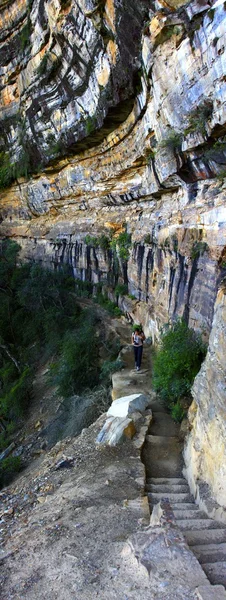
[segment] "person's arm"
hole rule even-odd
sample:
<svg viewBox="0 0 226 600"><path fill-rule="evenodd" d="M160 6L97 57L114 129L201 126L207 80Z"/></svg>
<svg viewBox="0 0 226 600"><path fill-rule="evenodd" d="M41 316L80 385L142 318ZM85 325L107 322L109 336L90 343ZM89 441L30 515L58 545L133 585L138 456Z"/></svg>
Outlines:
<svg viewBox="0 0 226 600"><path fill-rule="evenodd" d="M132 333L131 339L131 343L134 344L134 334Z"/></svg>

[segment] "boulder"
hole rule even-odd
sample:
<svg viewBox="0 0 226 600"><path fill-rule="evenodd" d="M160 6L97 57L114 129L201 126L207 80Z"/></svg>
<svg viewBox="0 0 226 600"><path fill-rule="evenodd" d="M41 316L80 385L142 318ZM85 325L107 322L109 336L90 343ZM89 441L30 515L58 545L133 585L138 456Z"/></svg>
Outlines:
<svg viewBox="0 0 226 600"><path fill-rule="evenodd" d="M125 417L126 418L114 417L112 416L107 419L105 423L97 437L96 442L98 444L114 446L122 442L126 439L133 437L136 432L135 426L131 418Z"/></svg>
<svg viewBox="0 0 226 600"><path fill-rule="evenodd" d="M119 398L112 403L107 413L108 416L118 417L123 418L127 417L136 411L143 413L146 409L149 404L149 399L146 395L139 393L133 394Z"/></svg>

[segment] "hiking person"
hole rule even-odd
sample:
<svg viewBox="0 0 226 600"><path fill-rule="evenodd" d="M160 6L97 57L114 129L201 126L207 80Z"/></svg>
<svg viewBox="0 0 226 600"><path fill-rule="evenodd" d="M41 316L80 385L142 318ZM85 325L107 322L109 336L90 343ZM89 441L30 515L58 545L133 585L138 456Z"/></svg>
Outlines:
<svg viewBox="0 0 226 600"><path fill-rule="evenodd" d="M143 349L143 343L145 339L145 336L143 332L142 327L141 325L136 325L132 334L132 342L134 349L135 365L136 371L140 371L142 357Z"/></svg>

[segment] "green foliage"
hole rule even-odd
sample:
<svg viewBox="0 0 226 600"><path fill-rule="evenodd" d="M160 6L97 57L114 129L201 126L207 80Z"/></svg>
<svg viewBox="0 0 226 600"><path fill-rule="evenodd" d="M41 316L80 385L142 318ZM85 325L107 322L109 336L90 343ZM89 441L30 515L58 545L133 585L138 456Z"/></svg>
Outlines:
<svg viewBox="0 0 226 600"><path fill-rule="evenodd" d="M151 245L152 243L152 238L151 234L146 234L144 238L144 243L148 245Z"/></svg>
<svg viewBox="0 0 226 600"><path fill-rule="evenodd" d="M226 168L224 169L223 169L218 173L217 178L222 181L223 180L226 178Z"/></svg>
<svg viewBox="0 0 226 600"><path fill-rule="evenodd" d="M91 236L88 234L87 234L84 239L85 244L92 247L97 248L99 246L99 242L97 237L93 236Z"/></svg>
<svg viewBox="0 0 226 600"><path fill-rule="evenodd" d="M99 243L99 247L103 250L109 250L110 246L110 238L104 234L101 234L98 239Z"/></svg>
<svg viewBox="0 0 226 600"><path fill-rule="evenodd" d="M10 160L10 155L4 152L0 152L0 189L8 187L12 182L14 178L13 175L13 166Z"/></svg>
<svg viewBox="0 0 226 600"><path fill-rule="evenodd" d="M165 27L164 27L157 37L156 38L155 42L155 46L161 45L162 44L173 36L176 35L174 36L180 35L181 31L181 29L179 26L175 25L169 25Z"/></svg>
<svg viewBox="0 0 226 600"><path fill-rule="evenodd" d="M95 129L95 126L96 122L95 117L88 116L86 119L85 123L86 131L86 135L90 135Z"/></svg>
<svg viewBox="0 0 226 600"><path fill-rule="evenodd" d="M186 135L193 132L201 133L205 138L206 134L206 124L207 120L211 117L213 108L212 102L206 100L193 110L188 117L188 126L183 133Z"/></svg>
<svg viewBox="0 0 226 600"><path fill-rule="evenodd" d="M85 387L93 388L98 383L99 373L98 340L96 333L96 317L93 312L86 310L81 313L77 326L73 331L67 331L64 336L61 347L60 356L58 360L53 364L51 369L54 382L58 387L59 392L64 398L79 393Z"/></svg>
<svg viewBox="0 0 226 600"><path fill-rule="evenodd" d="M169 133L167 137L166 137L161 141L160 146L162 148L166 148L170 149L174 151L177 151L181 149L181 145L182 143L183 137L182 133L179 132L172 129Z"/></svg>
<svg viewBox="0 0 226 600"><path fill-rule="evenodd" d="M202 241L195 241L193 245L191 251L191 257L193 260L201 256L202 256L206 251L207 253L209 248L207 243Z"/></svg>
<svg viewBox="0 0 226 600"><path fill-rule="evenodd" d="M99 292L95 298L94 300L101 306L111 315L116 317L120 317L122 314L122 312L115 303L108 299L107 295L105 295L100 292Z"/></svg>
<svg viewBox="0 0 226 600"><path fill-rule="evenodd" d="M128 294L128 298L130 298L132 300L137 300L136 296L135 296L132 294Z"/></svg>
<svg viewBox="0 0 226 600"><path fill-rule="evenodd" d="M211 22L212 22L214 18L215 10L214 8L210 8L207 13L208 17L209 17Z"/></svg>
<svg viewBox="0 0 226 600"><path fill-rule="evenodd" d="M108 360L104 361L101 367L100 378L102 381L107 382L111 379L111 375L115 372L122 369L124 365L122 361L120 359L116 359L115 361Z"/></svg>
<svg viewBox="0 0 226 600"><path fill-rule="evenodd" d="M26 365L18 377L18 373L14 373L13 381L9 376L8 383L6 376L5 378L4 368L0 370L0 377L4 385L4 395L1 396L0 403L1 409L3 413L6 418L15 419L24 415L26 409L29 401L31 391L32 381L32 370ZM7 375L9 375L9 372L11 365L8 363Z"/></svg>
<svg viewBox="0 0 226 600"><path fill-rule="evenodd" d="M181 423L185 415L185 411L182 406L180 401L179 400L174 404L172 404L171 409L171 415L174 421L178 423Z"/></svg>
<svg viewBox="0 0 226 600"><path fill-rule="evenodd" d="M20 46L22 51L23 51L29 46L30 42L31 26L30 16L30 12L28 9L28 13L27 20L21 31L20 36Z"/></svg>
<svg viewBox="0 0 226 600"><path fill-rule="evenodd" d="M91 298L93 294L93 283L89 281L83 281L79 279L75 279L75 284L76 296L78 297Z"/></svg>
<svg viewBox="0 0 226 600"><path fill-rule="evenodd" d="M142 325L140 324L134 323L136 324L133 324L132 330L133 332L138 331L142 332Z"/></svg>
<svg viewBox="0 0 226 600"><path fill-rule="evenodd" d="M29 263L20 265L18 255L20 248L15 242L4 240L0 243L0 387L0 417L3 425L7 430L0 435L0 450L8 444L14 427L18 428L28 409L32 391L32 386L35 369L40 362L52 361L51 376L61 396L68 397L78 393L87 387L94 388L100 382L100 362L99 349L102 341L99 321L94 310L82 310L76 301L76 295L92 295L93 284L89 282L74 281L67 269L57 271L45 270L40 265ZM121 316L121 310L98 290L98 301L114 316ZM0 475L0 481L5 483L17 467L17 460L15 464L7 462ZM111 362L120 349L109 339L105 344L106 358ZM103 369L102 378L107 377L107 371L115 367L107 366Z"/></svg>
<svg viewBox="0 0 226 600"><path fill-rule="evenodd" d="M75 325L81 311L75 302L74 293L74 281L66 271L56 272L43 270L39 265L26 264L17 266L19 246L14 242L3 240L0 247L0 329L1 333L0 342L0 413L2 418L15 422L24 415L29 401L32 387L33 369L33 363L38 360L41 351L45 358L51 354L59 350L65 330L71 330Z"/></svg>
<svg viewBox="0 0 226 600"><path fill-rule="evenodd" d="M153 160L155 157L156 151L152 150L148 150L146 154L146 161L147 165L151 165Z"/></svg>
<svg viewBox="0 0 226 600"><path fill-rule="evenodd" d="M108 250L110 247L110 238L105 235L106 234L101 234L101 235L97 237L87 234L84 239L85 244L86 244L95 248L101 247L100 248L103 250Z"/></svg>
<svg viewBox="0 0 226 600"><path fill-rule="evenodd" d="M129 287L125 284L119 283L116 285L114 292L115 291L116 296L122 295L122 296L127 294L128 288Z"/></svg>
<svg viewBox="0 0 226 600"><path fill-rule="evenodd" d="M131 234L130 234L125 231L116 236L118 237L117 238L113 238L111 242L110 241L110 246L113 251L116 252L119 257L123 261L128 261L129 257L129 251L131 247Z"/></svg>
<svg viewBox="0 0 226 600"><path fill-rule="evenodd" d="M153 380L153 385L156 390L169 406L190 393L191 386L205 356L206 350L200 336L187 326L183 320L179 320L170 327L168 326L162 335L160 347L154 359Z"/></svg>
<svg viewBox="0 0 226 600"><path fill-rule="evenodd" d="M0 487L6 485L12 480L13 476L21 470L21 461L20 457L13 456L9 456L0 462Z"/></svg>
<svg viewBox="0 0 226 600"><path fill-rule="evenodd" d="M41 61L37 69L37 74L40 76L44 75L46 72L47 65L49 57L49 52L46 52Z"/></svg>

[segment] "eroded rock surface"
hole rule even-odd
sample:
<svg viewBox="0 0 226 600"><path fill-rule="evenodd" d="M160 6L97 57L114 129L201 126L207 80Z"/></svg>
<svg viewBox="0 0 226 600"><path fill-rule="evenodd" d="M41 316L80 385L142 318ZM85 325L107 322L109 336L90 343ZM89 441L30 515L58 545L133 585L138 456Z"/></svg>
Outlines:
<svg viewBox="0 0 226 600"><path fill-rule="evenodd" d="M194 493L210 515L218 517L226 522L226 450L225 446L226 424L225 406L226 396L225 362L226 342L226 333L225 329L226 317L226 303L225 286L218 292L212 328L207 356L195 380L193 388L193 402L189 411L190 421L192 430L187 442L185 453L186 471L189 482ZM214 503L214 499L217 501L218 505Z"/></svg>

